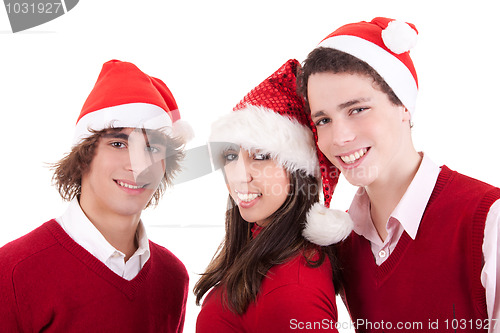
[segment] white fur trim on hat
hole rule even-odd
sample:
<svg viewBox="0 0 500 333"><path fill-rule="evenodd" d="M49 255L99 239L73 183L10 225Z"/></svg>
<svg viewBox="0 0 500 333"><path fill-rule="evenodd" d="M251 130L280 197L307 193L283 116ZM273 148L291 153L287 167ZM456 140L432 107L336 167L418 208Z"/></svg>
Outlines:
<svg viewBox="0 0 500 333"><path fill-rule="evenodd" d="M417 41L417 33L411 26L406 23L402 21L394 20L389 23L386 29L382 30L381 36L384 43L387 48L393 52L397 54L401 54L410 50L416 45Z"/></svg>
<svg viewBox="0 0 500 333"><path fill-rule="evenodd" d="M303 236L312 243L322 246L326 246L340 242L349 236L353 229L353 223L349 215L345 212L327 208L319 203L315 203L308 212L307 217L306 225L303 231Z"/></svg>
<svg viewBox="0 0 500 333"><path fill-rule="evenodd" d="M348 53L369 64L387 83L393 90L396 95L413 116L415 111L418 89L417 84L409 68L394 56L381 47L362 38L348 35L340 35L328 38L321 42L317 47L327 47L336 49Z"/></svg>
<svg viewBox="0 0 500 333"><path fill-rule="evenodd" d="M289 171L304 170L308 175L319 176L319 163L316 153L313 135L310 129L302 125L298 121L287 116L283 116L268 108L248 104L244 109L234 111L223 116L213 123L209 141L235 144L247 150L257 149L262 153L269 154Z"/></svg>
<svg viewBox="0 0 500 333"><path fill-rule="evenodd" d="M172 126L172 136L180 139L185 143L186 143L194 138L194 132L190 124L184 120L180 119L180 120L175 121Z"/></svg>
<svg viewBox="0 0 500 333"><path fill-rule="evenodd" d="M78 122L75 129L75 135L73 141L74 145L78 144L83 139L92 135L91 130L98 131L109 127L118 128L143 128L161 131L170 136L172 129L172 122L170 116L160 107L152 104L144 103L129 103L105 108L89 113L82 117Z"/></svg>

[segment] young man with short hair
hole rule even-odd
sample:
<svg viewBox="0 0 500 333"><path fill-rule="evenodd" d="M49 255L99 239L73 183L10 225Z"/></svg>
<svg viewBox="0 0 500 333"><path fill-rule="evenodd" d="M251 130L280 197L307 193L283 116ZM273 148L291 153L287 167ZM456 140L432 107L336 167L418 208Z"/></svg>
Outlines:
<svg viewBox="0 0 500 333"><path fill-rule="evenodd" d="M140 218L143 209L158 202L165 188L179 168L184 140L178 129L183 127L175 100L167 86L160 80L144 73L131 63L114 60L105 63L94 87L84 105L76 126L76 133L71 152L55 165L54 182L63 198L70 201L69 208L61 217L51 220L24 236L0 248L0 313L0 328L7 332L97 332L182 332L185 315L188 284L188 275L184 266L170 251L148 240L144 226Z"/></svg>
<svg viewBox="0 0 500 333"><path fill-rule="evenodd" d="M497 277L500 267L498 244L500 229L500 189L452 171L446 166L438 166L425 154L416 150L411 140L411 121L418 89L417 76L409 51L418 35L414 25L378 16L370 22L351 23L341 27L325 38L305 61L299 84L310 108L311 122L318 146L324 186L325 203L328 207L340 170L349 182L360 188L348 211L354 222L354 232L341 246L346 303L358 332L425 331L453 332L457 328L468 332L479 331L500 332L500 285ZM419 327L408 327L413 323L422 323Z"/></svg>

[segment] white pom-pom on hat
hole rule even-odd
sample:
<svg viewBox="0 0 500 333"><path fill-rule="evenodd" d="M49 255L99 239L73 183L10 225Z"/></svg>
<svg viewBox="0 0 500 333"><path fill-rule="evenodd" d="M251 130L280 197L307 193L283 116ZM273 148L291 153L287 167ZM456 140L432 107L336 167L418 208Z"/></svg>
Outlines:
<svg viewBox="0 0 500 333"><path fill-rule="evenodd" d="M389 22L387 28L383 29L381 35L384 43L387 48L396 54L401 54L408 51L413 48L416 44L417 40L417 32L408 24L402 21L396 20Z"/></svg>
<svg viewBox="0 0 500 333"><path fill-rule="evenodd" d="M175 121L172 126L172 136L176 137L180 139L185 143L186 143L194 138L194 132L190 124L182 119L178 119L180 120Z"/></svg>
<svg viewBox="0 0 500 333"><path fill-rule="evenodd" d="M353 223L349 215L345 212L327 208L319 203L315 203L308 212L307 217L306 225L303 231L303 236L312 243L322 246L326 246L337 243L347 238L353 229Z"/></svg>

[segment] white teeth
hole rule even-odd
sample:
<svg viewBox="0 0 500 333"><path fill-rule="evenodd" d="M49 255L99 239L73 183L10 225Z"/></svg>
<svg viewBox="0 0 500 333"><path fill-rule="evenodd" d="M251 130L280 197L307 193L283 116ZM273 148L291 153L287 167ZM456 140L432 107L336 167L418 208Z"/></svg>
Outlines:
<svg viewBox="0 0 500 333"><path fill-rule="evenodd" d="M241 193L237 192L238 199L245 202L249 202L255 199L260 196L260 194L254 193Z"/></svg>
<svg viewBox="0 0 500 333"><path fill-rule="evenodd" d="M347 156L340 156L341 160L345 163L347 164L351 164L355 162L360 158L367 152L367 148L363 148L354 153Z"/></svg>
<svg viewBox="0 0 500 333"><path fill-rule="evenodd" d="M121 182L122 181L117 181L118 184L123 187L131 189L140 189L144 187L144 185L142 186L136 186Z"/></svg>

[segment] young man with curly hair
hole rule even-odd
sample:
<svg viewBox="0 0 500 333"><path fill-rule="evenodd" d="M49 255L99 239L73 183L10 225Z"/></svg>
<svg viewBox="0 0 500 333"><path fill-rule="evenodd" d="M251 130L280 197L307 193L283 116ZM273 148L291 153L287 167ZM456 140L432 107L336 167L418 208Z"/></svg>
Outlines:
<svg viewBox="0 0 500 333"><path fill-rule="evenodd" d="M50 220L28 234L0 248L0 313L0 327L7 332L45 331L50 332L181 332L183 328L187 296L188 276L184 265L167 249L148 240L141 218L142 211L147 207L156 204L179 167L179 162L182 158L183 138L178 135L181 122L176 102L167 86L160 80L144 73L131 63L114 60L105 63L94 87L83 107L76 126L76 133L71 152L54 165L53 180L63 199L70 201L67 211L58 218Z"/></svg>

